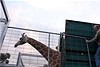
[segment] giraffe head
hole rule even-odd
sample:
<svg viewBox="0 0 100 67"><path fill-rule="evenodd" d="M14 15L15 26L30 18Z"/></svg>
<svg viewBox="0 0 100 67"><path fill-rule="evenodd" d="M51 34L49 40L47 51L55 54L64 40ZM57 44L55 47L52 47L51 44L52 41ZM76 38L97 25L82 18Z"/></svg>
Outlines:
<svg viewBox="0 0 100 67"><path fill-rule="evenodd" d="M14 47L18 47L16 46L22 45L26 43L27 43L27 38L28 40L27 35L24 34L26 33L23 33L21 38L19 40L15 45Z"/></svg>

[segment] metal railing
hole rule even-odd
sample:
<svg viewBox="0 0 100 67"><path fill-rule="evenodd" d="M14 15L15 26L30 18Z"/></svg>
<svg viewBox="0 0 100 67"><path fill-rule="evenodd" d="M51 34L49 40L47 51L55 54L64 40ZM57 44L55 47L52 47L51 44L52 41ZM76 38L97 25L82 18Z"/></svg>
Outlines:
<svg viewBox="0 0 100 67"><path fill-rule="evenodd" d="M52 39L52 35L59 37L61 35L59 33L47 32L46 31L32 30L32 29L18 28L18 27L8 27L8 29L20 30L20 31L23 31L24 30L24 31L30 31L30 32L39 32L39 33L43 33L46 34L47 37L47 45L48 47L51 47L51 43L52 42L51 39ZM50 57L49 55L50 55L50 48L48 48L48 67L49 67ZM19 56L21 55L26 55L22 53L20 54L19 52ZM60 44L58 43L59 40L58 41L56 40L57 42L55 43ZM17 64L16 65L18 65L19 62L17 62ZM17 61L19 61L17 60ZM13 34L12 34L13 35ZM57 38L56 38L57 39ZM58 46L58 45L57 45ZM18 58L19 58L19 57ZM22 66L23 66L23 65Z"/></svg>
<svg viewBox="0 0 100 67"><path fill-rule="evenodd" d="M22 57L26 56L29 57L34 57L41 58L45 58L43 56L39 55L32 54L20 53L19 51L19 53L16 66L19 67L25 67L24 63L23 62L24 59ZM49 65L48 64L48 66L49 66Z"/></svg>
<svg viewBox="0 0 100 67"><path fill-rule="evenodd" d="M21 53L19 51L17 62L16 66L19 67L24 67L24 65L21 57Z"/></svg>
<svg viewBox="0 0 100 67"><path fill-rule="evenodd" d="M68 36L78 38L84 39L87 47L88 57L90 67L92 67L90 55L88 43L86 43L86 38L84 37L72 35L68 35L63 32L62 34L61 32L61 34L63 38ZM65 44L64 42L63 44ZM61 63L60 62L60 64L61 64Z"/></svg>

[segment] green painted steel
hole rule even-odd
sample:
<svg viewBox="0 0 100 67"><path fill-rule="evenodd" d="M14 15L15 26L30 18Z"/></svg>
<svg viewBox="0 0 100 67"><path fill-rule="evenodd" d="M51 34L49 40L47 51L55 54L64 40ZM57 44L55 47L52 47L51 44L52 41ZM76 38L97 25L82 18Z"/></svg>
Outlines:
<svg viewBox="0 0 100 67"><path fill-rule="evenodd" d="M65 33L68 34L82 36L89 37L93 37L94 36L93 25L90 23L80 22L78 21L66 20L66 26Z"/></svg>
<svg viewBox="0 0 100 67"><path fill-rule="evenodd" d="M95 54L97 47L96 43L95 42L89 43L88 44L88 49L87 46L86 42L84 38L79 38L81 37L85 37L86 39L90 39L94 37L95 34L93 30L93 26L94 24L83 22L70 20L66 20L65 34L70 35L74 35L72 36L65 36L65 39L61 38L62 42L61 40L62 43L60 43L61 51L60 49L61 53L61 67L96 67L95 64ZM78 37L72 37L74 36L80 36Z"/></svg>
<svg viewBox="0 0 100 67"><path fill-rule="evenodd" d="M87 46L85 42L85 39L83 38L74 37L70 36L66 36L68 37L65 37L65 52L63 53L64 55L64 60L66 63L67 64L63 67L74 67L72 66L77 67L81 67L79 66L84 67L89 67L90 66L88 57ZM69 62L71 63L68 63Z"/></svg>

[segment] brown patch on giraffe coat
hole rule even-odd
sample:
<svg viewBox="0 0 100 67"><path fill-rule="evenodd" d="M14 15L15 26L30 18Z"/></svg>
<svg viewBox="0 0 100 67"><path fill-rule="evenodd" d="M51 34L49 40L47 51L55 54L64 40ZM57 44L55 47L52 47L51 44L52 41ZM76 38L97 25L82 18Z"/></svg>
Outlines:
<svg viewBox="0 0 100 67"><path fill-rule="evenodd" d="M34 39L30 40L32 41L29 40L30 43L28 44L30 44L38 50L43 56L47 61L48 59L48 48L49 47L45 46L46 45ZM50 48L50 54L49 52L50 56L49 54L50 58L50 62L48 63L50 63L50 67L59 67L60 56L59 58L60 54L59 52L54 50Z"/></svg>

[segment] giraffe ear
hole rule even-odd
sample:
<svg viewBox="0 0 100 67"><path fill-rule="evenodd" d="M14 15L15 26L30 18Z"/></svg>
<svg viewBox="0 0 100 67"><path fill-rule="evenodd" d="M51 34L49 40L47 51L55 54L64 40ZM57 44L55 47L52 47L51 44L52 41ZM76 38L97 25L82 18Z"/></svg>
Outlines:
<svg viewBox="0 0 100 67"><path fill-rule="evenodd" d="M27 35L24 36L27 37Z"/></svg>
<svg viewBox="0 0 100 67"><path fill-rule="evenodd" d="M58 46L54 47L57 49L55 50L58 50Z"/></svg>

